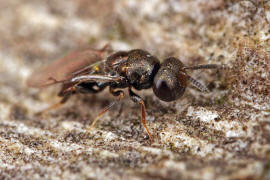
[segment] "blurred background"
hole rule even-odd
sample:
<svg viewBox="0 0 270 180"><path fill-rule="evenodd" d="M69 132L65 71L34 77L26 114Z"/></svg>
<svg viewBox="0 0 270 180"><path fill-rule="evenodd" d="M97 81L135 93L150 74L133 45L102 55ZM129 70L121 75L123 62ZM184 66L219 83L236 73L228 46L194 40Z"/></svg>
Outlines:
<svg viewBox="0 0 270 180"><path fill-rule="evenodd" d="M104 0L37 0L5 1L1 0L0 8L0 179L85 179L89 178L98 179L249 179L269 178L270 158L270 79L270 2L265 0L217 0L213 1L203 0L153 0L149 1L137 0L122 0L118 1ZM53 87L42 90L33 89L26 86L26 81L34 70L44 66L74 50L86 48L100 48L109 42L115 51L140 48L148 51L162 60L169 56L178 57L185 65L208 64L206 63L227 64L229 71L212 70L192 72L191 75L207 86L212 91L207 94L201 93L191 86L180 100L172 103L165 103L158 100L150 90L138 92L146 101L148 126L156 141L151 144L140 122L140 108L126 97L121 104L115 107L102 118L88 136L83 133L98 112L114 99L107 91L94 95L79 95L74 97L63 107L49 113L43 117L34 114L58 101L57 93L60 87Z"/></svg>

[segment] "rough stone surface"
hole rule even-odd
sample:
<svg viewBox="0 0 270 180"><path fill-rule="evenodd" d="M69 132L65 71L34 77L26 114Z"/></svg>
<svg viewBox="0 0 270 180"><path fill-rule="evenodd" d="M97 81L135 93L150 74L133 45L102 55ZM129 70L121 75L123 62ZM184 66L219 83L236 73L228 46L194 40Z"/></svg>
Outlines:
<svg viewBox="0 0 270 180"><path fill-rule="evenodd" d="M65 1L55 0L48 1L40 0L22 0L20 1L1 1L0 6L0 141L0 179L181 179L270 179L270 24L270 2L265 0L233 0L217 0L213 1L203 0L166 0L146 1L142 0L104 1L70 0ZM183 97L172 103L163 103L153 96L152 90L138 92L146 101L148 126L156 141L151 144L140 122L140 107L130 101L127 97L110 111L104 115L88 135L85 134L86 129L101 109L114 99L107 90L97 95L76 95L62 107L43 116L37 116L35 113L59 101L56 95L59 87L55 86L42 90L32 89L26 86L25 82L33 70L46 65L73 50L88 47L99 48L109 42L116 51L138 48L147 50L161 59L170 56L178 57L187 65L210 63L227 64L230 69L225 71L217 70L198 71L190 72L192 76L208 86L211 92L207 94L201 93L190 85Z"/></svg>

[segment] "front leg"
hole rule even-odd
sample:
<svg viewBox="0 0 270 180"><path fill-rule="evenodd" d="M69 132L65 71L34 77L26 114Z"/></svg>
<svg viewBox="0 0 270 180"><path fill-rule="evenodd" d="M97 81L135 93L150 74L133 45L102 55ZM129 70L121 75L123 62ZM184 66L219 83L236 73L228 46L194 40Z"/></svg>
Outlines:
<svg viewBox="0 0 270 180"><path fill-rule="evenodd" d="M143 99L132 91L130 87L129 90L129 95L131 99L133 102L141 104L141 121L148 135L152 142L154 142L154 140L149 131L146 124L146 110L145 105Z"/></svg>

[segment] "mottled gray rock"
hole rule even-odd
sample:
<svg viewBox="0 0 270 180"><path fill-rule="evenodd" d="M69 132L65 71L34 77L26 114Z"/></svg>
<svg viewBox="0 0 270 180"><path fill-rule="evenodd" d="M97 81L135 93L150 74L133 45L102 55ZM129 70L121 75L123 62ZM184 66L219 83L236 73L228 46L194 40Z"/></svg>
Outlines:
<svg viewBox="0 0 270 180"><path fill-rule="evenodd" d="M23 0L21 1L1 1L0 6L0 150L0 179L181 179L249 179L270 178L270 24L270 1L226 1L188 0L152 1L134 0L112 1L108 0L98 1ZM99 48L109 42L116 51L137 48L145 49L162 59L169 56L179 57L186 65L209 63L226 64L232 69L224 71L216 70L191 72L192 76L208 86L211 92L207 94L201 93L190 85L185 94L180 100L172 103L163 103L153 96L152 90L138 92L146 101L148 126L156 142L151 144L140 122L140 107L126 98L109 112L104 115L87 136L85 130L101 109L114 99L107 90L97 95L76 95L62 107L43 116L36 116L35 113L59 101L57 96L58 86L42 90L28 88L25 82L33 70L43 66L73 50L88 47Z"/></svg>

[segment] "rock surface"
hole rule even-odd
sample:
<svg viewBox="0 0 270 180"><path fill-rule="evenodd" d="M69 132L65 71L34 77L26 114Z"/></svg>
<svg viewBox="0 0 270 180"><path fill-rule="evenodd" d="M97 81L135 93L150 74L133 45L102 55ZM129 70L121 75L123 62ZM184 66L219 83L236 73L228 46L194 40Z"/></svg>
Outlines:
<svg viewBox="0 0 270 180"><path fill-rule="evenodd" d="M79 0L75 1L44 0L22 0L20 1L1 1L0 6L0 150L0 179L181 179L266 179L270 177L270 2L265 0L259 1L231 1L219 0L213 1L201 0L197 1L157 0L153 1L133 0L112 1L108 0L96 1ZM189 72L192 76L208 86L211 92L207 94L201 93L190 85L185 94L181 99L172 103L161 102L153 95L152 90L138 92L146 101L148 126L156 141L151 144L140 122L140 107L126 98L102 117L88 135L85 134L86 129L101 109L114 99L107 90L97 95L76 95L62 107L43 116L37 116L35 113L59 101L56 95L59 87L55 86L47 89L39 90L28 88L25 82L33 70L46 65L73 50L87 47L98 48L109 42L116 51L138 48L147 50L161 59L170 56L178 57L187 65L210 63L227 64L230 69L225 71L218 70Z"/></svg>

